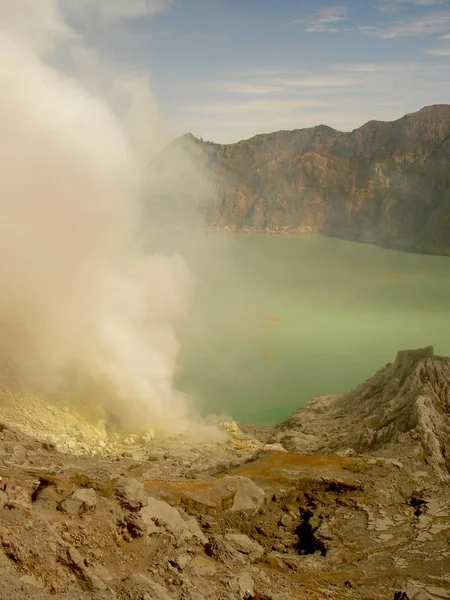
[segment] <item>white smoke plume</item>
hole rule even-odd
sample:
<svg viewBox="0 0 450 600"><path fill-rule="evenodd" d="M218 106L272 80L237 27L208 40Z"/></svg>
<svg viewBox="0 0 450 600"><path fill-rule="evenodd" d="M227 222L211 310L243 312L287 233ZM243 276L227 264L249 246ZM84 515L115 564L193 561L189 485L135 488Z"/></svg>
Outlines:
<svg viewBox="0 0 450 600"><path fill-rule="evenodd" d="M181 256L146 255L142 225L142 201L146 193L146 166L150 157L167 139L160 112L144 74L113 64L85 45L82 34L71 26L64 10L86 10L89 16L114 19L152 13L163 8L164 2L93 0L0 0L0 211L0 361L14 365L21 377L55 390L71 390L72 395L87 393L87 403L106 402L107 409L120 421L136 415L142 425L173 431L182 430L190 416L186 399L172 388L179 345L174 330L174 322L185 314L193 285L188 268Z"/></svg>

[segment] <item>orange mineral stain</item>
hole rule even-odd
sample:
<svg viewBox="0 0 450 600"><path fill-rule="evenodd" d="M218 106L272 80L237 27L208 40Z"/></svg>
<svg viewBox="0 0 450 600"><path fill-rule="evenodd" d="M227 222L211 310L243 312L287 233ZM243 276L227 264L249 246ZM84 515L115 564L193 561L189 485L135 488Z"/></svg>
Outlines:
<svg viewBox="0 0 450 600"><path fill-rule="evenodd" d="M416 271L409 273L400 273L392 272L387 274L387 277L392 280L400 281L405 282L411 281L424 276L427 272L424 270L419 270L421 271Z"/></svg>
<svg viewBox="0 0 450 600"><path fill-rule="evenodd" d="M425 310L430 313L436 313L438 312L436 308L432 306L427 306L429 307L425 307Z"/></svg>
<svg viewBox="0 0 450 600"><path fill-rule="evenodd" d="M248 309L243 309L244 313L258 318L265 319L273 323L279 322L283 319L282 318L275 315L264 313L260 313L260 312Z"/></svg>
<svg viewBox="0 0 450 600"><path fill-rule="evenodd" d="M269 321L273 323L282 321L281 320L281 318L277 316L271 315L264 315Z"/></svg>

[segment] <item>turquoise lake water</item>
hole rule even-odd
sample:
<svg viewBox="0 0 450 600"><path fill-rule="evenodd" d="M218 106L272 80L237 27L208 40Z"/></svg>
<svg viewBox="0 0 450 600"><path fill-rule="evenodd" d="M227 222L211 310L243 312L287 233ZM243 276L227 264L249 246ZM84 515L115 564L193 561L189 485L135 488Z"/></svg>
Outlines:
<svg viewBox="0 0 450 600"><path fill-rule="evenodd" d="M168 236L158 240L158 248L182 251L191 268L196 284L189 316L179 327L182 348L176 382L178 388L188 393L204 413L226 414L240 421L267 424L279 421L317 395L343 392L357 385L395 357L397 350L432 345L439 354L450 354L450 258L411 254L319 236L296 236L221 234Z"/></svg>

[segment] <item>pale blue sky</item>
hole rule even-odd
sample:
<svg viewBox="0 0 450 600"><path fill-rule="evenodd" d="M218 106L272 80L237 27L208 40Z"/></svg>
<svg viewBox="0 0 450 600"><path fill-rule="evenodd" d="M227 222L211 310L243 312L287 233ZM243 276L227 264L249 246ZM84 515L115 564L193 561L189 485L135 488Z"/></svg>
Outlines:
<svg viewBox="0 0 450 600"><path fill-rule="evenodd" d="M450 102L450 0L345 0L334 2L318 0L116 0L110 0L101 20L86 21L81 25L87 41L107 55L143 69L150 74L152 86L167 115L181 134L189 130L196 135L219 142L233 142L261 132L305 127L323 123L342 130L351 130L371 119L391 120L429 104Z"/></svg>

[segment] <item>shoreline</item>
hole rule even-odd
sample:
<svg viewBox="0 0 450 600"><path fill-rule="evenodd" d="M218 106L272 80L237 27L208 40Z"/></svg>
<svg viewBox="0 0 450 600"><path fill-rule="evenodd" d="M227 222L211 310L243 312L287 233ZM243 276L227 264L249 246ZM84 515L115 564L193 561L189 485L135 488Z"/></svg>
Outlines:
<svg viewBox="0 0 450 600"><path fill-rule="evenodd" d="M373 246L386 250L424 256L431 256L443 258L450 258L450 253L441 253L425 248L412 245L410 246L400 243L393 243L377 242L373 240L364 240L353 237L345 237L341 235L334 235L310 228L284 229L271 229L241 228L224 226L226 227L152 227L148 228L149 233L164 234L193 234L197 233L208 234L230 234L282 236L321 236L325 238L339 240L356 244L361 244Z"/></svg>

